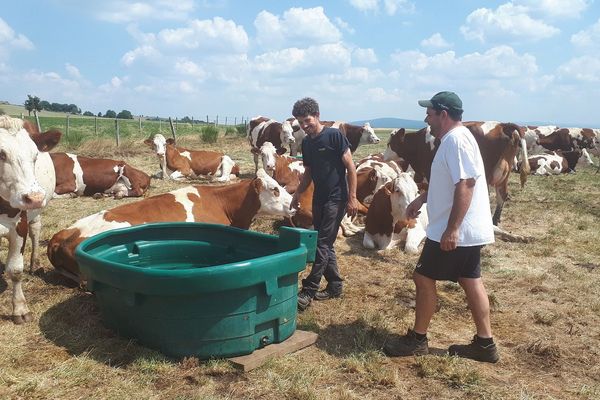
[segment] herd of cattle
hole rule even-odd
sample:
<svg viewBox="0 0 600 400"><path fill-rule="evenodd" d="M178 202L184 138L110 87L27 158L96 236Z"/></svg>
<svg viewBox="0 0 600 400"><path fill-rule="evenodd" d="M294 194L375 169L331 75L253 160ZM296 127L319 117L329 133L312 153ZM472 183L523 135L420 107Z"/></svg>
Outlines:
<svg viewBox="0 0 600 400"><path fill-rule="evenodd" d="M298 210L290 210L291 195L297 189L304 170L301 159L297 158L305 134L296 120L291 118L281 123L265 117L257 117L249 122L247 136L255 164L255 179L239 179L240 167L227 155L219 152L185 149L159 134L144 141L159 158L161 169L154 177L184 181L188 178L207 177L223 185L207 184L183 187L173 191L148 197L85 217L55 234L48 243L47 256L52 265L64 275L78 282L82 279L74 255L76 246L90 236L113 229L151 222L183 221L217 223L248 229L256 215L268 215L283 218L289 225L308 228L312 226L312 184L300 197ZM13 284L13 322L22 323L32 319L21 286L25 243L28 233L32 240L31 269L39 265L40 214L51 197L102 196L110 195L116 198L145 195L152 177L123 161L84 157L68 153L49 152L59 143L61 132L53 130L41 134L31 122L0 115L0 236L8 238L9 244L6 272ZM405 217L406 206L427 186L437 143L427 127L415 132L408 132L403 128L392 131L385 152L371 155L357 162L357 195L364 224L358 227L348 216L342 222L343 234L347 236L363 231L363 246L370 249L385 249L401 245L406 252L415 253L424 237L428 221L425 207L415 221ZM508 180L511 170L518 170L524 186L529 173L550 174L573 171L580 158L592 162L589 153L600 155L600 134L599 130L550 127L523 127L515 124L487 121L463 123L477 139L485 165L487 183L496 190L496 207L493 218L497 233L503 237L516 238L498 228L503 205L508 196ZM363 126L323 120L324 125L337 127L348 138L352 153L362 143L377 144L380 140L368 123ZM291 156L283 155L289 150Z"/></svg>

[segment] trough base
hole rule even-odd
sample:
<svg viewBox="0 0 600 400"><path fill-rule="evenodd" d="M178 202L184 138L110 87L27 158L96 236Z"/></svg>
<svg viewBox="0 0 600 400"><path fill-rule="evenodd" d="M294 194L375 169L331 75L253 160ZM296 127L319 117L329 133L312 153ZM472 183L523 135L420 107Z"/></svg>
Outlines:
<svg viewBox="0 0 600 400"><path fill-rule="evenodd" d="M261 366L274 357L280 357L284 355L289 354L314 344L318 338L318 334L310 331L296 330L292 336L280 343L275 343L259 349L248 355L233 357L228 359L235 367L245 372L252 370Z"/></svg>

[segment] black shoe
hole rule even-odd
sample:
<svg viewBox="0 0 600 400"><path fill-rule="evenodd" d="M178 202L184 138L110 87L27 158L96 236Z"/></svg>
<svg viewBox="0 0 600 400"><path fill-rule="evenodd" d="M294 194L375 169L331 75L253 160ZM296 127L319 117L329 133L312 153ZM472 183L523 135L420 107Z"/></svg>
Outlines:
<svg viewBox="0 0 600 400"><path fill-rule="evenodd" d="M479 339L476 334L470 344L466 345L451 345L448 350L449 355L453 355L464 358L467 358L482 362L496 363L499 359L499 355L497 349L496 344L492 343L484 346L477 340Z"/></svg>
<svg viewBox="0 0 600 400"><path fill-rule="evenodd" d="M313 297L310 293L304 290L302 290L298 293L297 298L297 305L299 310L302 311L309 307L312 301Z"/></svg>
<svg viewBox="0 0 600 400"><path fill-rule="evenodd" d="M402 356L421 355L425 355L429 353L428 342L427 338L420 340L417 338L415 332L411 329L409 329L406 335L392 338L386 342L383 349L385 354L389 356Z"/></svg>
<svg viewBox="0 0 600 400"><path fill-rule="evenodd" d="M327 287L324 290L316 292L314 296L314 300L322 301L325 300L342 297L342 291L341 289L335 290L333 290Z"/></svg>

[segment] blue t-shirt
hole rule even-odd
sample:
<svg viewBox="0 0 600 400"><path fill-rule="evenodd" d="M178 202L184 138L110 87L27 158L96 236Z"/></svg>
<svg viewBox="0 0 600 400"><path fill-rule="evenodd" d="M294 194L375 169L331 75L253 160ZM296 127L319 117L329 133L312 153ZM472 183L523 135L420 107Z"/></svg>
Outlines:
<svg viewBox="0 0 600 400"><path fill-rule="evenodd" d="M346 168L342 160L343 155L349 147L349 143L346 137L337 128L324 128L318 136L314 137L308 135L303 139L302 144L303 163L311 169L312 180L314 184L314 188L313 203L319 204L323 204L329 200L336 201L348 201L348 191L346 177Z"/></svg>

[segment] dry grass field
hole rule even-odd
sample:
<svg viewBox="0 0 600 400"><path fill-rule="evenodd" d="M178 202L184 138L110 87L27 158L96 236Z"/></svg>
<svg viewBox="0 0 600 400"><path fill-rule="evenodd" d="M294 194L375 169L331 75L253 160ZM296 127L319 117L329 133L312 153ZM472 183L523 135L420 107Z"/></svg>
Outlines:
<svg viewBox="0 0 600 400"><path fill-rule="evenodd" d="M404 333L413 321L415 289L410 277L417 258L396 250L378 252L362 249L362 235L337 239L336 248L345 283L345 298L314 304L298 317L298 328L319 333L316 345L270 362L248 373L238 372L225 360L199 361L192 358L176 360L119 337L102 326L93 296L72 285L55 272L43 255L43 269L25 277L24 291L35 320L19 327L10 322L10 282L0 275L0 399L387 399L600 399L600 176L593 167L581 167L576 174L547 177L531 177L522 191L516 174L510 179L511 200L506 204L501 225L509 231L536 238L531 244L498 242L483 249L482 269L492 306L492 323L501 354L500 363L492 365L444 356L444 349L455 342L468 342L474 333L462 290L453 283L438 283L440 302L428 336L437 355L388 359L380 350L390 336ZM123 200L82 198L53 200L43 213L43 241L82 216L135 199ZM120 149L114 149L112 140L85 142L75 152L84 155L125 159L149 173L158 171L157 159L139 138L125 141ZM245 139L227 135L211 146L201 143L198 136L181 137L180 144L194 148L223 149L240 163L244 177L250 177L254 167ZM355 159L384 149L388 131L380 131L382 143L359 147ZM179 187L184 183L153 181L150 196ZM275 233L276 220L261 219L251 229ZM2 242L2 260L6 259L6 241Z"/></svg>

